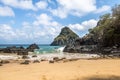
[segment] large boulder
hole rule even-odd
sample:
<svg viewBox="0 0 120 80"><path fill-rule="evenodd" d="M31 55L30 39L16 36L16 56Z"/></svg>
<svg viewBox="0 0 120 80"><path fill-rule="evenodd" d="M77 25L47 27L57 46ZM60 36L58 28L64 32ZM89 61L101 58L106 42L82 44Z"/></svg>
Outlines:
<svg viewBox="0 0 120 80"><path fill-rule="evenodd" d="M6 47L8 48L4 48L2 49L4 53L12 53L11 48L12 47Z"/></svg>
<svg viewBox="0 0 120 80"><path fill-rule="evenodd" d="M29 51L33 52L35 48L36 49L39 49L39 46L38 45L34 43L35 44L31 44L27 49Z"/></svg>
<svg viewBox="0 0 120 80"><path fill-rule="evenodd" d="M90 37L87 36L89 35L85 36L82 38L77 39L72 43L74 44L67 44L63 51L64 52L75 53L88 52L95 52L97 45L96 47L97 42L96 42Z"/></svg>
<svg viewBox="0 0 120 80"><path fill-rule="evenodd" d="M17 54L18 55L28 55L28 50L26 49L22 49L18 51Z"/></svg>
<svg viewBox="0 0 120 80"><path fill-rule="evenodd" d="M0 49L0 52L7 53L17 53L17 55L28 55L28 50L26 49L22 46L18 47L14 46L10 46L12 47L8 47Z"/></svg>
<svg viewBox="0 0 120 80"><path fill-rule="evenodd" d="M71 44L78 38L80 37L69 28L68 27L64 27L64 29L63 27L60 33L54 40L51 44L51 46L61 46L69 44Z"/></svg>

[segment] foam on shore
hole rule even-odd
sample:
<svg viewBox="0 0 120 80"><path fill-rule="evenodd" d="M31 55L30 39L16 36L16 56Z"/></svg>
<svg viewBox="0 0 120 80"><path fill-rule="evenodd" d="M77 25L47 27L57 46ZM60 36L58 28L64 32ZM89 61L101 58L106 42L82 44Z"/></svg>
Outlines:
<svg viewBox="0 0 120 80"><path fill-rule="evenodd" d="M72 53L64 53L66 54L62 53L57 54L59 53L53 53L51 54L38 54L37 57L32 57L32 55L27 55L29 56L29 60L37 60L35 59L42 60L51 60L55 57L57 57L61 59L61 58L72 59L85 59L90 58L99 57L99 55L95 54L86 54ZM22 56L12 55L0 55L0 59L5 60L10 60L8 59L15 60L17 59Z"/></svg>
<svg viewBox="0 0 120 80"><path fill-rule="evenodd" d="M0 55L0 59L3 60L14 60L18 59L18 56L12 55Z"/></svg>

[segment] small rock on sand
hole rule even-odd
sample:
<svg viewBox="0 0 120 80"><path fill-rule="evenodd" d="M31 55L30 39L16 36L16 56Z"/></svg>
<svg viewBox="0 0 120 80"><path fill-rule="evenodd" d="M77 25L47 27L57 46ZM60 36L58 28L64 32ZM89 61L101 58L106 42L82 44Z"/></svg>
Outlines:
<svg viewBox="0 0 120 80"><path fill-rule="evenodd" d="M40 61L38 60L34 60L33 63L40 63Z"/></svg>
<svg viewBox="0 0 120 80"><path fill-rule="evenodd" d="M28 60L24 60L26 61L19 63L22 64L26 64L26 65L30 63L30 61Z"/></svg>
<svg viewBox="0 0 120 80"><path fill-rule="evenodd" d="M1 62L0 63L5 64L6 64L11 62L8 60L1 60Z"/></svg>
<svg viewBox="0 0 120 80"><path fill-rule="evenodd" d="M37 57L37 55L32 55L32 57Z"/></svg>
<svg viewBox="0 0 120 80"><path fill-rule="evenodd" d="M23 54L22 59L28 59L30 58L26 55L24 55Z"/></svg>
<svg viewBox="0 0 120 80"><path fill-rule="evenodd" d="M53 60L58 61L60 59L58 57L54 57Z"/></svg>
<svg viewBox="0 0 120 80"><path fill-rule="evenodd" d="M54 61L52 60L50 60L49 63L54 63Z"/></svg>
<svg viewBox="0 0 120 80"><path fill-rule="evenodd" d="M1 62L0 65L1 66L2 66Z"/></svg>

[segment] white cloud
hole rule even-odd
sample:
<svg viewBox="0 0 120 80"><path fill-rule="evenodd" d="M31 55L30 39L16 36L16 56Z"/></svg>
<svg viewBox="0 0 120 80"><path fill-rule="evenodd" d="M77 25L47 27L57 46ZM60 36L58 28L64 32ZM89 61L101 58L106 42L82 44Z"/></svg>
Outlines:
<svg viewBox="0 0 120 80"><path fill-rule="evenodd" d="M59 16L61 18L66 18L69 14L77 16L82 16L95 10L96 10L96 4L95 6L96 0L57 0L57 1L59 5L60 6L56 9L50 9L50 10L55 16Z"/></svg>
<svg viewBox="0 0 120 80"><path fill-rule="evenodd" d="M83 26L79 24L69 24L68 26L72 29L80 31L80 30L84 30L84 26Z"/></svg>
<svg viewBox="0 0 120 80"><path fill-rule="evenodd" d="M58 6L58 8L54 9L51 8L49 9L51 13L55 16L57 16L61 18L65 18L69 15L77 16L80 17L85 15L89 13L100 13L106 11L110 9L110 7L106 5L101 6L103 7L97 8L96 1L97 0L57 0Z"/></svg>
<svg viewBox="0 0 120 80"><path fill-rule="evenodd" d="M42 9L46 9L48 5L46 1L40 1L35 4L37 7L37 8Z"/></svg>
<svg viewBox="0 0 120 80"><path fill-rule="evenodd" d="M68 9L61 8L61 7L57 9L50 9L50 11L54 16L58 16L58 17L62 18L62 19L67 17L69 11L66 10Z"/></svg>
<svg viewBox="0 0 120 80"><path fill-rule="evenodd" d="M52 24L49 22L53 19L51 17L46 14L40 14L40 15L36 17L36 21L33 22L33 24L37 26L40 25L47 25Z"/></svg>
<svg viewBox="0 0 120 80"><path fill-rule="evenodd" d="M5 24L1 24L0 27L0 36L2 39L11 40L15 35L16 37L16 35L13 30L10 26Z"/></svg>
<svg viewBox="0 0 120 80"><path fill-rule="evenodd" d="M69 24L68 26L73 30L78 33L79 32L84 32L91 28L95 27L97 24L98 20L92 19L91 20L85 21L81 22L83 23L77 24L79 23L75 24Z"/></svg>
<svg viewBox="0 0 120 80"><path fill-rule="evenodd" d="M62 27L65 27L59 24L59 23L55 21L50 17L46 14L41 14L42 17L43 15L47 17L48 17L48 21L46 17L46 19L42 19L49 23L49 25L45 25L48 23L45 24L33 25L33 23L23 22L22 27L18 28L16 28L16 29L11 26L5 24L1 24L0 27L0 40L3 39L3 40L8 42L9 41L13 42L16 41L18 42L22 41L28 43L28 41L40 43L42 42L46 43L48 40L48 42L52 41L54 37L58 35L61 30ZM90 28L92 28L96 26L97 24L97 20L93 19L90 20L81 22L80 24L76 23L78 24L69 24L68 27L72 29L75 32L80 35L80 36L85 34L85 30L86 31ZM38 20L36 16L36 21L40 20L39 19Z"/></svg>
<svg viewBox="0 0 120 80"><path fill-rule="evenodd" d="M0 0L2 3L8 6L9 6L22 9L27 9L36 10L36 9L32 3L32 0Z"/></svg>
<svg viewBox="0 0 120 80"><path fill-rule="evenodd" d="M14 12L10 7L4 6L0 6L0 16L15 16Z"/></svg>
<svg viewBox="0 0 120 80"><path fill-rule="evenodd" d="M91 19L87 21L83 21L83 22L79 24L75 24L71 25L71 28L81 31L83 30L87 30L96 26L98 21L99 20Z"/></svg>
<svg viewBox="0 0 120 80"><path fill-rule="evenodd" d="M5 5L10 6L16 8L27 10L32 10L36 11L40 9L46 9L48 5L49 4L45 1L40 1L36 3L35 4L34 6L33 1L34 0L0 0L0 2L1 2Z"/></svg>
<svg viewBox="0 0 120 80"><path fill-rule="evenodd" d="M9 25L5 24L1 24L0 27L0 40L7 41L7 42L12 41L12 42L16 41L20 42L21 41L31 41L29 40L33 41L38 40L40 41L41 36L42 38L45 37L45 33L41 30L43 29L39 27L30 26L32 25L26 24L24 21L23 25L24 24L21 28L16 28L16 29Z"/></svg>
<svg viewBox="0 0 120 80"><path fill-rule="evenodd" d="M97 9L95 12L96 13L100 13L110 10L112 8L109 6L106 5L102 6L102 7Z"/></svg>
<svg viewBox="0 0 120 80"><path fill-rule="evenodd" d="M52 17L48 16L49 15L42 13L44 14L40 14L40 15L36 17L36 19L33 23L34 26L42 26L42 29L46 35L50 35L54 36L57 35L60 30L61 26L62 25L52 19Z"/></svg>
<svg viewBox="0 0 120 80"><path fill-rule="evenodd" d="M48 42L53 39L54 37L58 35L61 29L61 25L57 22L52 19L52 17L51 17L46 14L42 14L38 16L36 16L36 20L32 23L27 22L23 22L21 27L19 28L13 28L13 27L9 25L3 24L0 25L0 40L3 39L3 40L8 42L9 41L14 41L12 42L16 41L20 42L21 41L25 41L23 42L28 41L32 41L32 42L34 41L39 43L42 41L40 40L46 39L48 39L42 42L46 42L45 41L47 42L48 41ZM49 39L49 41L48 40Z"/></svg>
<svg viewBox="0 0 120 80"><path fill-rule="evenodd" d="M87 29L95 27L97 24L98 20L92 19L91 20L85 21L82 22L81 25L84 26L85 29Z"/></svg>

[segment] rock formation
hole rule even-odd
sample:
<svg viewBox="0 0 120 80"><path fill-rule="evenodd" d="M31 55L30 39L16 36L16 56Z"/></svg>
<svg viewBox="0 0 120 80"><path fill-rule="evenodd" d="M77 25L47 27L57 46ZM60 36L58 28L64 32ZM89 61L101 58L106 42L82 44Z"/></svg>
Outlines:
<svg viewBox="0 0 120 80"><path fill-rule="evenodd" d="M73 44L67 44L64 50L64 52L90 52L88 53L92 52L96 52L104 54L111 54L115 53L113 54L117 53L115 54L120 55L120 21L119 23L120 19L120 5L116 6L112 9L112 14L106 14L100 17L100 21L99 19L97 26L92 29L89 29L89 33L83 37L78 39L73 42Z"/></svg>
<svg viewBox="0 0 120 80"><path fill-rule="evenodd" d="M90 53L91 52L95 52L95 51L97 47L97 41L96 43L93 39L86 36L87 37L80 38L75 40L73 44L70 44L66 45L66 46L63 51L66 52L72 53L76 53L89 52Z"/></svg>
<svg viewBox="0 0 120 80"><path fill-rule="evenodd" d="M66 27L62 28L62 29L60 33L54 40L51 44L51 46L61 46L69 44L71 44L78 38L80 37L72 31L72 30L67 27Z"/></svg>
<svg viewBox="0 0 120 80"><path fill-rule="evenodd" d="M36 49L39 49L39 46L36 44L30 44L32 45L28 46L29 47L25 49L25 48L21 46L19 47L14 46L10 47L2 48L1 47L0 52L7 53L17 53L19 55L28 55L28 52L33 52L35 48Z"/></svg>
<svg viewBox="0 0 120 80"><path fill-rule="evenodd" d="M33 52L35 48L36 49L39 49L39 46L36 44L32 44L26 49L29 51Z"/></svg>

